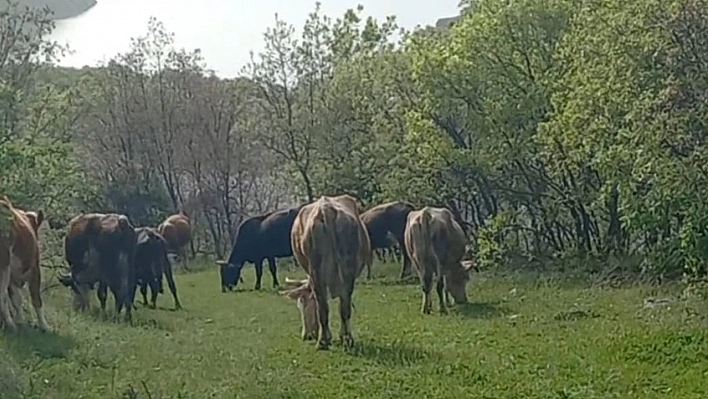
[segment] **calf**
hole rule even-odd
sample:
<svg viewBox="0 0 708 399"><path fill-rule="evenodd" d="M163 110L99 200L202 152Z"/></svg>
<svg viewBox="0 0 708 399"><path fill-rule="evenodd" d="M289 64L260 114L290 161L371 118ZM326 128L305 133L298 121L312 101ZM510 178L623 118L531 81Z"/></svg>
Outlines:
<svg viewBox="0 0 708 399"><path fill-rule="evenodd" d="M135 258L136 278L136 282L140 289L143 299L143 304L147 306L147 287L150 286L151 296L151 307L155 309L157 294L163 292L162 280L164 275L166 277L168 286L174 299L175 309L181 309L181 305L178 298L171 265L167 257L168 252L166 240L154 229L147 227L135 228L137 239L137 244Z"/></svg>
<svg viewBox="0 0 708 399"><path fill-rule="evenodd" d="M61 275L59 281L72 289L75 308L83 310L88 308L87 292L99 283L97 292L102 310L105 314L105 309L108 287L112 291L115 301L116 317L125 308L125 321L131 321L136 286L135 255L137 243L136 232L126 216L117 214L82 214L70 220L68 233L65 239L65 256L71 271L70 275Z"/></svg>
<svg viewBox="0 0 708 399"><path fill-rule="evenodd" d="M228 261L216 261L220 268L222 292L233 289L241 279L241 270L245 262L251 262L255 264L256 278L255 290L260 290L263 271L262 261L268 259L269 268L273 281L273 287L279 286L275 259L292 256L293 252L290 239L291 230L295 219L302 206L295 207L249 218L243 221L239 226Z"/></svg>
<svg viewBox="0 0 708 399"><path fill-rule="evenodd" d="M408 214L414 209L410 203L399 201L395 201L376 206L361 214L361 219L365 226L371 240L371 249L388 248L390 245L389 233L399 244L400 248L404 248L404 233ZM402 251L403 265L401 271L400 277L403 278L411 274L410 260L405 251ZM367 278L370 278L370 270L367 268Z"/></svg>
<svg viewBox="0 0 708 399"><path fill-rule="evenodd" d="M180 257L186 265L187 261L186 250L186 246L192 242L192 229L190 220L187 215L181 211L177 214L169 216L166 220L157 227L157 232L163 237L167 244L168 253L174 254Z"/></svg>
<svg viewBox="0 0 708 399"><path fill-rule="evenodd" d="M291 237L294 255L298 262L308 275L308 279L300 282L283 294L297 300L303 320L302 339L313 339L319 325L317 349L327 349L331 344L331 332L329 326L329 314L328 297L339 298L341 325L340 336L345 347L351 348L354 343L351 326L352 295L355 281L365 266L371 266L372 252L367 231L360 219L358 206L353 197L346 195L334 197L323 196L313 203L303 207L294 222Z"/></svg>
<svg viewBox="0 0 708 399"><path fill-rule="evenodd" d="M467 303L466 290L466 285L469 278L468 273L473 267L471 262L462 262L467 241L465 234L449 210L442 208L424 207L422 210L409 212L404 238L406 250L417 270L421 280L423 295L422 313L427 314L431 313L432 303L430 295L432 288L433 279L437 278L436 288L440 302L440 313L447 313L447 292L451 294L457 303Z"/></svg>
<svg viewBox="0 0 708 399"><path fill-rule="evenodd" d="M22 295L22 287L28 282L32 304L36 314L39 328L44 331L50 330L44 314L41 293L41 271L39 265L39 254L37 232L44 219L43 211L33 212L28 212L15 208L7 197L3 196L0 200L0 320L8 330L16 330L16 324L23 324Z"/></svg>

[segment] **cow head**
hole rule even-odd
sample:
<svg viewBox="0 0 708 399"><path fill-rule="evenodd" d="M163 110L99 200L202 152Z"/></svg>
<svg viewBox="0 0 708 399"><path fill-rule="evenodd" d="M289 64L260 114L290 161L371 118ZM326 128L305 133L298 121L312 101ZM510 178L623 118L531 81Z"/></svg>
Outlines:
<svg viewBox="0 0 708 399"><path fill-rule="evenodd" d="M462 304L467 303L466 288L467 283L469 280L469 273L471 270L475 270L474 261L460 261L460 267L448 272L445 276L445 281L447 290L452 296L456 304Z"/></svg>
<svg viewBox="0 0 708 399"><path fill-rule="evenodd" d="M319 325L317 318L317 302L315 298L313 290L308 279L300 280L292 280L286 277L285 282L286 286L291 287L287 290L280 293L296 301L297 306L301 313L302 325L302 340L316 339L318 335Z"/></svg>
<svg viewBox="0 0 708 399"><path fill-rule="evenodd" d="M33 228L35 232L36 233L41 225L45 218L45 213L41 210L37 211L24 211L25 216L26 216Z"/></svg>
<svg viewBox="0 0 708 399"><path fill-rule="evenodd" d="M89 307L88 292L90 287L85 284L78 284L74 278L70 275L64 274L60 274L58 277L59 282L63 285L72 289L72 306L74 310L79 311L87 310Z"/></svg>
<svg viewBox="0 0 708 399"><path fill-rule="evenodd" d="M222 292L226 292L226 290L232 291L236 286L238 281L242 281L241 275L241 269L242 265L237 266L225 261L218 261L216 262L220 269L220 273L221 283Z"/></svg>

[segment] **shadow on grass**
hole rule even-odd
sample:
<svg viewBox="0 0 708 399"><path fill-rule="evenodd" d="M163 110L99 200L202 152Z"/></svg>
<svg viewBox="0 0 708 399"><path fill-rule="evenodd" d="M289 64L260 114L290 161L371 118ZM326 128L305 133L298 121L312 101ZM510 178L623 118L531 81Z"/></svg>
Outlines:
<svg viewBox="0 0 708 399"><path fill-rule="evenodd" d="M403 279L396 277L391 277L377 278L375 277L371 279L362 278L358 279L357 283L363 285L390 286L410 286L419 285L419 279L416 277L410 277Z"/></svg>
<svg viewBox="0 0 708 399"><path fill-rule="evenodd" d="M479 302L475 303L457 304L452 308L452 311L467 318L482 319L500 317L509 312L507 308L498 302Z"/></svg>
<svg viewBox="0 0 708 399"><path fill-rule="evenodd" d="M23 326L14 333L7 333L4 335L5 347L8 353L15 357L18 362L22 362L33 357L38 357L42 359L65 358L72 349L78 344L72 337L63 336L51 331L43 332L37 328L29 326Z"/></svg>
<svg viewBox="0 0 708 399"><path fill-rule="evenodd" d="M114 308L108 306L104 314L99 307L92 307L88 312L76 312L92 322L100 323L104 323L129 326L146 329L154 329L171 332L175 329L172 326L150 316L145 314L150 311L170 311L177 312L173 309L170 309L158 307L155 309L138 305L137 309L134 308L132 312L132 321L128 323L125 319L125 309L117 316Z"/></svg>
<svg viewBox="0 0 708 399"><path fill-rule="evenodd" d="M382 365L393 366L404 366L419 363L425 363L442 359L440 353L415 347L400 343L388 344L384 344L368 341L366 342L356 342L353 349L347 352L349 354L353 356L369 359Z"/></svg>

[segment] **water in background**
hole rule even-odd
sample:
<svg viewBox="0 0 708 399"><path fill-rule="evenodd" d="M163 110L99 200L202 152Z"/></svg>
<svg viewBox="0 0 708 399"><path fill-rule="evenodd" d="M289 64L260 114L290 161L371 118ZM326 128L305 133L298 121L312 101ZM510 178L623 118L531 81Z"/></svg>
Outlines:
<svg viewBox="0 0 708 399"><path fill-rule="evenodd" d="M260 0L255 2L240 0L99 0L96 5L83 14L75 18L57 21L57 27L52 39L68 44L76 52L62 59L61 65L79 67L96 64L128 49L130 37L143 35L147 30L147 22L151 15L163 22L169 31L174 32L177 46L190 49L201 48L207 64L221 76L234 76L249 59L249 50L257 52L262 49L262 35L266 28L273 25L275 12L282 19L298 27L303 24L308 14L314 9L315 1L310 3L291 0ZM419 25L434 25L437 19L457 14L458 0L322 0L322 12L332 17L339 17L349 8L362 4L366 15L371 15L381 20L388 15L396 15L399 24L409 29Z"/></svg>

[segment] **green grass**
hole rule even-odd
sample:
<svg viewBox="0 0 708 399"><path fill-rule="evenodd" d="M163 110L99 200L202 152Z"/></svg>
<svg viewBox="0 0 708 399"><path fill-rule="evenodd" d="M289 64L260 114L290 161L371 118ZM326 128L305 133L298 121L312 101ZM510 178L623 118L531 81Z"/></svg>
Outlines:
<svg viewBox="0 0 708 399"><path fill-rule="evenodd" d="M354 332L358 344L352 353L345 352L337 343L330 351L316 351L313 342L300 341L300 317L294 302L270 290L270 275L264 274L264 292L253 292L253 267L246 268L244 292L221 294L216 270L177 275L177 285L185 310L173 312L169 292L159 297L157 311L139 306L134 326L99 319L93 314L75 314L69 310L69 292L60 288L45 294L49 321L57 333L43 334L29 328L18 334L0 336L0 398L154 398L574 398L708 398L708 307L700 301L676 300L680 291L673 287L605 289L563 286L549 279L476 276L468 287L471 305L456 308L449 316L420 314L421 294L417 285L396 285L394 277L366 281L363 275L355 290ZM674 302L645 310L645 298L673 298ZM397 265L376 266L376 274L397 275ZM332 301L332 329L336 336L339 323L336 301ZM281 269L280 278L303 275Z"/></svg>

